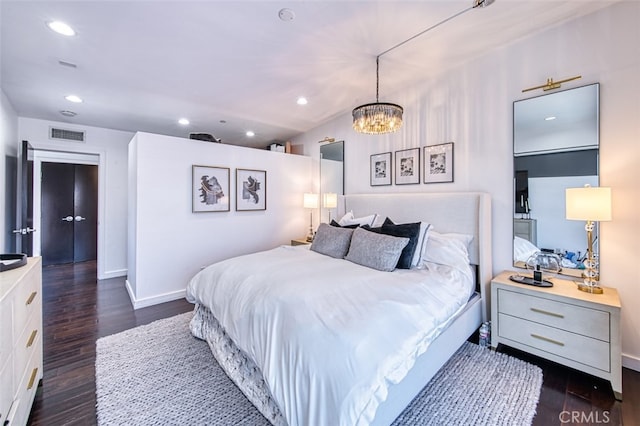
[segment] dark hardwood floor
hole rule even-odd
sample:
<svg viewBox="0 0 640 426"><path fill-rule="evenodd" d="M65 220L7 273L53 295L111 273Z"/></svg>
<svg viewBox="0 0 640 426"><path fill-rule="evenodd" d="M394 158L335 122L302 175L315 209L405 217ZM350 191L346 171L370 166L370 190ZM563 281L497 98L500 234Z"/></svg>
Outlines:
<svg viewBox="0 0 640 426"><path fill-rule="evenodd" d="M95 404L95 342L99 338L160 319L192 310L193 306L183 299L137 310L133 310L122 278L97 281L95 261L76 264L44 267L43 275L44 378L37 392L29 423L33 425L96 425ZM627 369L623 369L623 390L624 402L615 401L609 383L604 381L506 347L502 347L498 350L541 366L544 373L544 381L534 425L640 425L640 373Z"/></svg>

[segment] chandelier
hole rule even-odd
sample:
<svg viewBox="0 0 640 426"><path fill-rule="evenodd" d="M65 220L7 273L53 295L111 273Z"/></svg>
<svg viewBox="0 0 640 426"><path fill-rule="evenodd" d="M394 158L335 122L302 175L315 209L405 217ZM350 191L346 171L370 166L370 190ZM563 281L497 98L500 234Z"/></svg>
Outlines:
<svg viewBox="0 0 640 426"><path fill-rule="evenodd" d="M403 108L396 104L379 102L379 55L376 59L376 102L362 105L355 108L352 113L353 117L353 128L358 132L368 134L381 134L393 132L397 130L402 126Z"/></svg>
<svg viewBox="0 0 640 426"><path fill-rule="evenodd" d="M415 35L399 43L376 56L376 102L361 105L352 110L354 130L360 133L371 134L382 134L394 132L402 126L403 122L403 108L397 104L389 103L379 102L379 58L383 55L426 33L456 17L461 15L474 8L482 8L491 4L496 0L473 0L473 5L443 20Z"/></svg>

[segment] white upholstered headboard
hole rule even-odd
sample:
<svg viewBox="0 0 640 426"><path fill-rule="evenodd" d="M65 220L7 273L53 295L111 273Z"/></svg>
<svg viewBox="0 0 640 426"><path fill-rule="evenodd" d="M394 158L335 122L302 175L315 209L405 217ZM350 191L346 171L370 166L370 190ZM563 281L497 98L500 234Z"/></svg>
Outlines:
<svg viewBox="0 0 640 426"><path fill-rule="evenodd" d="M375 213L388 217L396 223L423 221L430 223L436 231L443 233L452 232L470 234L474 236L470 249L470 262L478 266L478 278L484 305L483 319L487 320L489 312L490 284L492 276L491 241L491 200L489 194L478 192L453 192L451 193L406 193L360 194L346 195L342 197L344 205L339 207L339 211L353 211L355 217L359 217Z"/></svg>

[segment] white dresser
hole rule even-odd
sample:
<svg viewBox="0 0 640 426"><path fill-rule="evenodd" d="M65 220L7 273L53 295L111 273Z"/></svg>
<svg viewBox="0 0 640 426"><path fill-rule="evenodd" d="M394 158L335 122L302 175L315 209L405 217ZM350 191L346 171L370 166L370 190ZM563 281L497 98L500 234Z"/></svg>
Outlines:
<svg viewBox="0 0 640 426"><path fill-rule="evenodd" d="M38 384L43 374L42 298L41 257L29 258L27 264L21 267L0 273L0 425L23 425L27 423Z"/></svg>
<svg viewBox="0 0 640 426"><path fill-rule="evenodd" d="M552 279L554 286L549 289L511 282L508 277L516 272L506 271L494 278L491 284L492 333L491 345L494 349L499 344L504 344L533 354L610 381L616 398L622 400L621 340L620 331L620 320L621 308L619 296L615 289L604 287L604 294L592 294L579 291L575 282L557 278Z"/></svg>

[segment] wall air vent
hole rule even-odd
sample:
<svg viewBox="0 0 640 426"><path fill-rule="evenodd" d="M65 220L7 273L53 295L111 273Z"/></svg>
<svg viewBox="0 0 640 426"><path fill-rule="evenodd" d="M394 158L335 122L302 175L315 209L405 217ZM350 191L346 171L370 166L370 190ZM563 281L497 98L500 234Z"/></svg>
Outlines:
<svg viewBox="0 0 640 426"><path fill-rule="evenodd" d="M51 127L50 130L49 137L50 139L71 141L80 142L85 142L85 131L78 131Z"/></svg>

